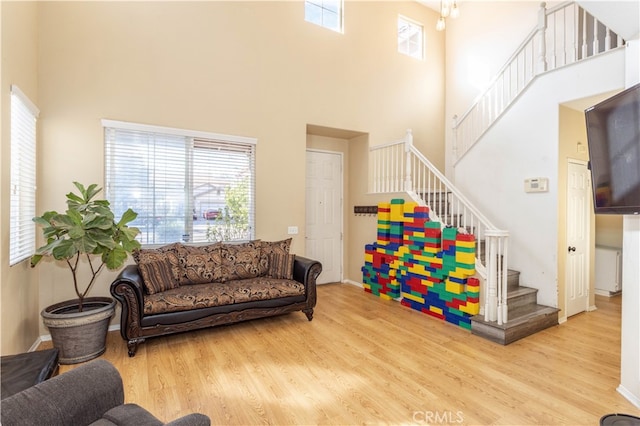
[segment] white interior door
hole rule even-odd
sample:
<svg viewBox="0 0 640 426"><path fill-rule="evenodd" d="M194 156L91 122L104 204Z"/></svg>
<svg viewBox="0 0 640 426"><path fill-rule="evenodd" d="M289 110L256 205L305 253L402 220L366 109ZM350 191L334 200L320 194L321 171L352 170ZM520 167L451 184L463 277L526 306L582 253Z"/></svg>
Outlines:
<svg viewBox="0 0 640 426"><path fill-rule="evenodd" d="M567 317L584 311L588 309L589 286L589 230L590 206L589 202L590 192L589 175L585 162L569 161L568 165L567 186L567 246L566 279Z"/></svg>
<svg viewBox="0 0 640 426"><path fill-rule="evenodd" d="M322 263L322 272L317 280L318 284L342 281L342 154L338 153L307 150L306 159L306 256Z"/></svg>

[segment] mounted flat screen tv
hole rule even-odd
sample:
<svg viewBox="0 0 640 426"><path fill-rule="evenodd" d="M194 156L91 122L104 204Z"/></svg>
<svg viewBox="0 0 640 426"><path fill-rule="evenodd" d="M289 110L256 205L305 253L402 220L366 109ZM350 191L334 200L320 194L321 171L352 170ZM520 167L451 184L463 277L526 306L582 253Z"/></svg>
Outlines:
<svg viewBox="0 0 640 426"><path fill-rule="evenodd" d="M589 152L595 214L626 214L635 215L640 214L640 83L625 90L585 110Z"/></svg>

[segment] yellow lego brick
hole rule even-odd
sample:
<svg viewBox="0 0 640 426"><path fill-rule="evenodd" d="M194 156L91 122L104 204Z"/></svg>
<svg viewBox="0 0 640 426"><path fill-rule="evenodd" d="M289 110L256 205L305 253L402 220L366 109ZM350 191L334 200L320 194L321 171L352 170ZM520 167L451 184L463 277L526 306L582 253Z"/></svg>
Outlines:
<svg viewBox="0 0 640 426"><path fill-rule="evenodd" d="M403 209L405 213L412 213L414 212L416 207L417 207L417 203L413 202L408 202L404 204L403 203L404 208Z"/></svg>
<svg viewBox="0 0 640 426"><path fill-rule="evenodd" d="M424 304L425 302L424 298L418 296L412 295L414 294L402 292L401 294L403 298L405 298L414 301L418 303Z"/></svg>
<svg viewBox="0 0 640 426"><path fill-rule="evenodd" d="M390 230L390 224L377 224L377 229L380 230Z"/></svg>
<svg viewBox="0 0 640 426"><path fill-rule="evenodd" d="M458 247L470 248L474 248L476 247L476 243L474 241L470 242L466 241L456 241L455 245Z"/></svg>
<svg viewBox="0 0 640 426"><path fill-rule="evenodd" d="M382 293L378 296L382 299L385 300L392 300L394 299L390 296L386 294Z"/></svg>
<svg viewBox="0 0 640 426"><path fill-rule="evenodd" d="M468 277L468 274L464 273L460 273L456 271L458 270L454 270L449 273L449 276L454 277L452 278L464 279Z"/></svg>
<svg viewBox="0 0 640 426"><path fill-rule="evenodd" d="M413 236L423 238L425 238L425 233L423 232L419 232L415 231L417 232L413 232Z"/></svg>
<svg viewBox="0 0 640 426"><path fill-rule="evenodd" d="M373 263L373 254L371 253L365 253L365 263Z"/></svg>
<svg viewBox="0 0 640 426"><path fill-rule="evenodd" d="M441 315L443 314L443 310L440 308L434 306L430 306L429 309L430 311Z"/></svg>
<svg viewBox="0 0 640 426"><path fill-rule="evenodd" d="M457 262L459 262L467 264L471 264L475 263L475 254L471 253L467 253L457 252L455 256L456 263Z"/></svg>
<svg viewBox="0 0 640 426"><path fill-rule="evenodd" d="M455 272L461 274L465 274L468 276L475 274L475 268L471 269L459 267L456 267Z"/></svg>
<svg viewBox="0 0 640 426"><path fill-rule="evenodd" d="M405 254L410 252L409 247L403 245L398 248L398 254L400 255Z"/></svg>
<svg viewBox="0 0 640 426"><path fill-rule="evenodd" d="M369 290L371 289L371 285L366 283L363 283L363 288L365 289L369 289Z"/></svg>
<svg viewBox="0 0 640 426"><path fill-rule="evenodd" d="M478 286L472 286L466 285L466 292L474 294L479 294L480 290L480 287Z"/></svg>
<svg viewBox="0 0 640 426"><path fill-rule="evenodd" d="M461 311L471 315L475 315L479 314L479 303L475 302L467 302L466 305L461 305L457 308Z"/></svg>
<svg viewBox="0 0 640 426"><path fill-rule="evenodd" d="M460 283L451 282L448 278L445 283L445 288L447 292L457 294L461 294L464 290L464 284L458 284Z"/></svg>
<svg viewBox="0 0 640 426"><path fill-rule="evenodd" d="M433 247L424 247L423 251L430 254L434 254L434 255L441 251L441 249Z"/></svg>

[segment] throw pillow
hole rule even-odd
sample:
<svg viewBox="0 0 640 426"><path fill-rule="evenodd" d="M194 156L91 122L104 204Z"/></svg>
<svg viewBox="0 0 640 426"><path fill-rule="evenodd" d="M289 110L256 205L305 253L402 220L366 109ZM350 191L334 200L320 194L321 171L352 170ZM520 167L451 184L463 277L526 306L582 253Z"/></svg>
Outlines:
<svg viewBox="0 0 640 426"><path fill-rule="evenodd" d="M223 282L238 279L243 279L254 278L260 275L260 260L261 252L259 246L259 241L252 241L247 243L235 244L223 244L221 251L222 262L221 267L221 276Z"/></svg>
<svg viewBox="0 0 640 426"><path fill-rule="evenodd" d="M178 253L183 244L180 243L174 243L172 244L153 249L143 249L137 250L132 253L132 256L137 264L148 263L154 261L167 261L170 266L172 274L175 279L178 283L182 272Z"/></svg>
<svg viewBox="0 0 640 426"><path fill-rule="evenodd" d="M189 246L183 245L179 251L179 258L182 272L179 278L179 285L218 282L222 282L221 267L221 243L204 246Z"/></svg>
<svg viewBox="0 0 640 426"><path fill-rule="evenodd" d="M148 294L152 294L179 287L178 282L174 277L171 270L171 266L167 260L154 260L152 261L139 263L138 266L140 273L143 279L143 284Z"/></svg>
<svg viewBox="0 0 640 426"><path fill-rule="evenodd" d="M288 255L290 250L291 240L293 239L289 238L284 240L273 242L260 241L260 246L261 253L260 262L260 275L266 275L269 268L269 256L273 253L275 254Z"/></svg>
<svg viewBox="0 0 640 426"><path fill-rule="evenodd" d="M272 278L283 279L293 279L293 271L295 256L294 254L271 253L269 256L269 266L268 270L267 275Z"/></svg>

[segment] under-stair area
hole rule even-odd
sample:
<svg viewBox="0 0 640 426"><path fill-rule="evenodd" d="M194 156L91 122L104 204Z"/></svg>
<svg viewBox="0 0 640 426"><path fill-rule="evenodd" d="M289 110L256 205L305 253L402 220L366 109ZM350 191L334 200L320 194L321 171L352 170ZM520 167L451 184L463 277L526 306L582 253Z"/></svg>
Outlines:
<svg viewBox="0 0 640 426"><path fill-rule="evenodd" d="M409 129L401 140L370 147L369 164L369 193L380 194L405 193L408 198L420 205L429 207L429 219L441 223L441 227L455 227L459 232L473 235L476 243L475 271L480 283L480 314L471 317L471 333L497 343L505 345L558 324L560 308L538 304L539 288L549 293L549 288L557 283L554 277L548 278L554 282L533 282L520 284L520 272L510 268L509 249L510 231L498 227L457 187L414 146L412 133ZM538 15L538 24L497 75L490 86L463 116L454 118L453 135L454 169L457 162L482 141L488 131L507 114L525 91L544 73L623 48L626 42L617 34L576 3L562 3L548 10L543 2ZM473 183L478 177L476 169L467 181ZM492 182L484 182L484 189L491 186ZM501 223L510 222L503 217ZM472 184L465 189L472 191Z"/></svg>

